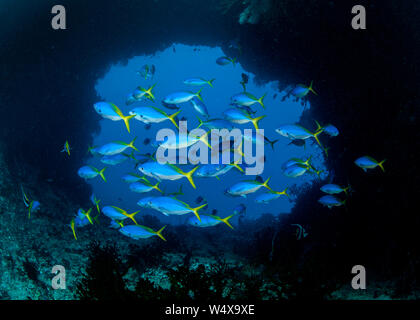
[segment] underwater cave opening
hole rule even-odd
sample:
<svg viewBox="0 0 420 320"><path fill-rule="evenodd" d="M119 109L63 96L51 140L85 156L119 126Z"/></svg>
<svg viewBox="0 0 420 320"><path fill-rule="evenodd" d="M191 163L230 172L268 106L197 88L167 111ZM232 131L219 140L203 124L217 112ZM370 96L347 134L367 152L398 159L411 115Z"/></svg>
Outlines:
<svg viewBox="0 0 420 320"><path fill-rule="evenodd" d="M288 187L292 198L282 197L267 204L255 202L255 195L251 195L246 198L238 197L234 198L224 195L224 191L234 183L244 180L253 180L256 176L245 176L233 170L220 177L222 179L194 177L197 190L193 189L187 179L172 181L163 181L159 186L165 193L173 193L178 191L181 184L183 192L178 198L194 207L200 205L195 202L198 197L204 198L208 203L205 213L213 213L223 217L231 214L237 205L244 203L247 208L247 218L256 219L264 213L278 214L290 212L294 204L293 193L298 191L302 186L316 179L316 175L304 175L300 179L285 177L278 167L292 157L298 157L305 159L312 155L313 165L325 171L323 152L311 141L304 147L290 144L290 140L280 136L275 130L279 125L298 122L304 110L310 108L309 102L303 103L287 96L288 88L279 92L277 81L261 83L255 75L244 70L240 63L223 66L216 64L216 58L226 55L220 47L195 46L174 43L168 47L151 55L136 56L125 63L114 64L103 78L97 80L96 87L97 94L102 100L114 103L126 114L135 107L146 106L155 106L171 115L178 110L166 109L161 102L166 95L179 91L198 91L201 87L188 86L182 82L190 77L214 78L213 88L207 85L203 87L202 96L211 119L223 118L223 112L233 106L229 105L231 96L244 91L241 82L243 73L248 76L247 91L258 97L266 95L264 99L265 109L258 105L252 106L256 116L267 115L259 124L266 137L272 141L277 140L273 150L268 143L264 149L265 163L262 178L271 177L270 185L274 190L281 191ZM130 191L128 184L120 178L129 173L141 174L130 159L116 165L101 164L101 157L97 155L89 157L88 164L98 168L108 167L105 173L107 183L99 178L88 180L96 197L101 200L101 206L112 205L120 207L129 212L140 210L144 213L155 215L165 223L185 223L186 216L167 217L150 209L140 209L136 203L139 199L149 196L160 196L159 192L155 190L148 193L137 193ZM140 154L153 153L156 148L156 134L159 129L165 128L176 129L169 121L147 125L135 119L130 120L130 134L126 129L122 121L117 122L100 119L100 133L94 135L93 146L100 146L113 141L124 141L128 143L137 137L135 144ZM156 101L144 100L127 105L127 96L139 85L145 88L156 85L153 89ZM199 126L198 117L202 117L190 104L184 103L180 109L179 120L187 120L190 129ZM145 65L155 65L155 73L151 79L145 79L137 72ZM252 124L234 126L241 129L252 128Z"/></svg>

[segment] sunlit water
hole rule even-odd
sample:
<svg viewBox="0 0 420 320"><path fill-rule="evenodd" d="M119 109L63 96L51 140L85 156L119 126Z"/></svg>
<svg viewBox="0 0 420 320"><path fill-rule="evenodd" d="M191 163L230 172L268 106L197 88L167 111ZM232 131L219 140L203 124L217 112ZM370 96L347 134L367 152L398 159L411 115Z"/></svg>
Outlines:
<svg viewBox="0 0 420 320"><path fill-rule="evenodd" d="M229 108L230 97L243 91L240 83L242 73L246 73L250 79L246 90L258 98L267 92L264 102L266 109L258 105L251 106L259 115L267 115L260 123L260 128L264 129L265 135L271 140L279 139L273 152L269 144L265 146L266 163L262 176L264 180L271 176L270 186L275 190L280 191L293 185L299 186L316 178L315 175L306 174L298 178L289 178L283 175L280 169L282 163L293 157L300 157L306 159L309 155L313 155L313 164L317 167L323 169L323 156L320 148L311 142L307 143L306 148L289 145L290 141L273 131L280 125L298 122L304 108L301 103L289 98L281 102L284 92L279 92L275 82L258 85L254 82L255 75L244 71L240 64L223 66L216 64L216 59L224 54L220 48L197 47L176 44L152 56L139 56L130 60L127 65L113 65L104 78L98 80L96 88L99 96L105 101L113 102L126 114L136 106L155 105L170 114L176 111L167 109L159 103L168 94L178 91L198 91L197 87L188 86L182 83L186 78L197 77L208 79L215 78L214 89L206 85L201 93L210 114L210 118L222 118L222 112ZM197 187L195 191L186 179L174 181L163 181L160 186L165 192L176 192L181 182L185 195L178 197L192 206L199 206L194 202L199 195L209 202L208 213L217 208L217 214L223 217L231 214L234 207L241 203L247 205L247 217L256 217L264 213L289 213L294 203L284 196L267 204L257 204L254 199L257 195L267 190L260 189L256 194L252 194L245 198L234 198L226 196L223 191L238 181L254 179L254 176L244 176L234 169L221 177L220 181L214 178L194 178ZM126 183L121 180L122 175L130 172L137 173L132 163L128 161L115 166L107 166L105 173L108 181L106 183L99 178L87 181L92 185L95 194L101 201L101 206L114 205L132 212L140 209L145 213L154 214L166 222L179 223L185 222L185 217L166 217L156 211L138 208L136 202L143 197L161 195L157 191L141 194L131 192ZM145 146L142 142L148 137L154 143L157 130L164 128L175 128L169 121L154 125L147 131L143 123L134 119L130 121L131 134L128 133L122 121L115 122L104 119L100 121L101 129L100 134L94 137L94 145L100 145L117 140L128 142L137 136L136 145L141 153L153 153L154 149L151 145ZM156 102L146 101L137 102L129 106L125 105L127 94L133 91L138 86L148 87L156 83L154 90ZM188 102L180 106L183 112L178 116L187 118L189 130L198 126L197 113ZM153 64L157 67L153 79L145 80L136 73L145 64ZM92 157L88 163L100 169L105 165L100 162L98 157ZM237 125L238 128L252 128L252 124Z"/></svg>

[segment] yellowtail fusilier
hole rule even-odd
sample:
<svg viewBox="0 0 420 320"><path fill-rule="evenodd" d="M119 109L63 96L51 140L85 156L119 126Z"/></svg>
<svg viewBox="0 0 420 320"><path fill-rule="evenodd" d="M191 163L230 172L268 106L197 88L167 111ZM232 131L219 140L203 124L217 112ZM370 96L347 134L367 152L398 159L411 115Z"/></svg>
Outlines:
<svg viewBox="0 0 420 320"><path fill-rule="evenodd" d="M298 98L302 98L304 97L310 92L314 93L316 95L318 94L313 90L312 85L313 87L313 82L312 80L309 86L308 86L301 84L296 85L295 87L290 93L294 96Z"/></svg>
<svg viewBox="0 0 420 320"><path fill-rule="evenodd" d="M166 240L161 233L165 229L166 225L159 230L155 231L148 227L140 225L127 225L129 226L124 226L119 229L119 232L126 236L127 236L135 240L144 239L149 238L153 236L157 236L163 240L166 241Z"/></svg>
<svg viewBox="0 0 420 320"><path fill-rule="evenodd" d="M223 56L218 58L217 57L216 62L217 64L223 66L230 64L232 64L234 67L236 63L236 58L230 58L226 56Z"/></svg>
<svg viewBox="0 0 420 320"><path fill-rule="evenodd" d="M203 208L207 206L207 203L195 208L192 207L186 203L180 200L173 197L161 196L163 197L150 197L139 200L137 203L139 206L153 209L158 211L167 216L172 215L184 215L190 213L194 213L198 220L201 220L198 211Z"/></svg>
<svg viewBox="0 0 420 320"><path fill-rule="evenodd" d="M346 200L341 201L341 200L336 197L332 195L325 195L318 200L318 202L325 206L327 206L330 210L332 207L345 205L346 201Z"/></svg>
<svg viewBox="0 0 420 320"><path fill-rule="evenodd" d="M193 176L194 172L198 169L198 165L189 172L184 172L180 169L174 165L170 164L161 164L155 161L149 161L138 166L138 170L145 175L159 180L170 180L174 181L186 177L195 190L196 187L193 180Z"/></svg>
<svg viewBox="0 0 420 320"><path fill-rule="evenodd" d="M99 206L100 200L96 198L96 197L92 192L92 194L90 198L90 199L92 203L97 209L98 213L100 213L100 209Z"/></svg>
<svg viewBox="0 0 420 320"><path fill-rule="evenodd" d="M203 101L203 100L200 93L201 93L202 89L199 90L199 91L195 93L191 92L178 92L172 93L166 96L163 100L164 103L169 104L178 104L182 103L187 102L196 97L200 100Z"/></svg>
<svg viewBox="0 0 420 320"><path fill-rule="evenodd" d="M266 204L273 200L277 199L282 195L289 197L289 196L287 193L287 188L284 189L284 190L280 192L276 191L269 191L266 193L259 195L255 198L255 202L260 203L264 203Z"/></svg>
<svg viewBox="0 0 420 320"><path fill-rule="evenodd" d="M297 139L298 140L305 140L309 138L314 138L324 151L326 151L325 150L319 140L318 135L322 133L323 132L323 128L318 126L317 130L313 133L301 126L296 124L287 124L289 125L285 125L281 126L275 130L277 133L289 139L293 140Z"/></svg>
<svg viewBox="0 0 420 320"><path fill-rule="evenodd" d="M256 103L259 103L264 109L265 107L263 101L266 95L267 94L265 94L259 98L256 97L250 93L246 92L242 92L231 97L231 103L234 104L244 106L251 106Z"/></svg>
<svg viewBox="0 0 420 320"><path fill-rule="evenodd" d="M211 87L213 87L213 83L215 79L213 79L207 80L200 77L198 78L189 78L183 81L183 83L187 85L198 86L202 86L207 84Z"/></svg>
<svg viewBox="0 0 420 320"><path fill-rule="evenodd" d="M181 110L171 115L168 115L167 113L160 109L152 106L147 106L145 107L139 107L135 108L130 111L129 110L129 114L134 116L136 118L135 119L147 124L152 123L159 123L164 121L169 120L178 128L178 124L174 120L177 115L181 112Z"/></svg>
<svg viewBox="0 0 420 320"><path fill-rule="evenodd" d="M61 152L65 152L66 153L70 156L70 151L71 149L68 141L66 139L63 149L62 148Z"/></svg>
<svg viewBox="0 0 420 320"><path fill-rule="evenodd" d="M249 180L240 182L227 189L225 193L226 193L233 196L240 196L245 197L249 194L253 193L257 191L261 188L264 187L272 191L272 190L268 185L270 178L269 178L264 182L256 180Z"/></svg>
<svg viewBox="0 0 420 320"><path fill-rule="evenodd" d="M28 209L28 217L30 220L31 214L32 213L33 213L39 210L40 208L40 202L39 202L36 200L30 200L28 196L26 194L23 188L23 186L21 186L22 195L23 197L23 201L25 205Z"/></svg>
<svg viewBox="0 0 420 320"><path fill-rule="evenodd" d="M132 220L135 224L137 224L136 220L134 218L135 215L141 211L137 211L130 214L128 213L124 210L115 206L106 206L102 208L102 213L106 216L113 220L118 221L122 221L128 218Z"/></svg>
<svg viewBox="0 0 420 320"><path fill-rule="evenodd" d="M128 132L130 132L129 120L133 118L134 117L133 115L125 116L124 116L122 112L115 104L107 102L99 102L94 104L94 108L96 112L104 118L109 119L113 121L118 121L123 120L126 126Z"/></svg>
<svg viewBox="0 0 420 320"><path fill-rule="evenodd" d="M143 93L145 94L140 94L140 97L139 95L135 90L134 95L134 96L137 100L141 100L144 96L148 99L152 101L155 101L155 97L152 91L156 84L146 89L140 86L138 87L137 88L138 91Z"/></svg>
<svg viewBox="0 0 420 320"><path fill-rule="evenodd" d="M245 124L251 122L254 126L257 131L259 130L258 123L258 122L264 118L265 118L265 115L254 118L253 118L247 113L243 111L239 110L235 108L230 108L223 113L226 120L227 120L233 123L240 124Z"/></svg>
<svg viewBox="0 0 420 320"><path fill-rule="evenodd" d="M200 216L201 220L199 221L194 217L190 217L187 221L188 224L197 227L210 227L215 226L221 223L225 223L226 225L232 229L233 229L232 225L229 223L229 219L230 219L235 215L231 215L225 218L222 218L218 216L214 215L203 214Z"/></svg>
<svg viewBox="0 0 420 320"><path fill-rule="evenodd" d="M338 194L343 192L347 194L350 189L350 185L347 187L342 187L336 184L328 184L324 185L319 189L325 193L330 194Z"/></svg>
<svg viewBox="0 0 420 320"><path fill-rule="evenodd" d="M105 155L99 160L103 163L109 165L116 165L121 163L127 160L129 156L123 153L118 153L120 154L110 155Z"/></svg>
<svg viewBox="0 0 420 320"><path fill-rule="evenodd" d="M129 185L129 189L134 192L139 193L144 193L149 192L153 190L156 190L162 193L162 191L159 187L160 182L158 182L154 185L150 183L147 179L146 179L135 182L134 182Z"/></svg>
<svg viewBox="0 0 420 320"><path fill-rule="evenodd" d="M142 176L132 173L128 173L122 177L122 180L127 183L131 183L139 181L145 178L146 177Z"/></svg>
<svg viewBox="0 0 420 320"><path fill-rule="evenodd" d="M369 156L364 156L357 159L356 159L354 163L359 167L363 169L366 173L367 171L367 169L373 169L377 167L380 167L383 172L385 172L385 170L383 166L383 163L387 160L385 159L380 162Z"/></svg>
<svg viewBox="0 0 420 320"><path fill-rule="evenodd" d="M130 143L128 143L120 141L115 141L104 145L98 148L97 149L97 153L108 156L115 155L124 152L127 148L131 148L137 151L139 150L134 146L134 143L137 138L136 136Z"/></svg>
<svg viewBox="0 0 420 320"><path fill-rule="evenodd" d="M106 167L100 170L92 166L83 166L78 170L78 174L81 178L88 179L92 179L100 175L102 179L106 182L106 179L104 175L104 170L105 172Z"/></svg>
<svg viewBox="0 0 420 320"><path fill-rule="evenodd" d="M190 101L194 109L203 116L205 116L207 119L209 116L209 114L206 105L200 100L195 97L193 97Z"/></svg>

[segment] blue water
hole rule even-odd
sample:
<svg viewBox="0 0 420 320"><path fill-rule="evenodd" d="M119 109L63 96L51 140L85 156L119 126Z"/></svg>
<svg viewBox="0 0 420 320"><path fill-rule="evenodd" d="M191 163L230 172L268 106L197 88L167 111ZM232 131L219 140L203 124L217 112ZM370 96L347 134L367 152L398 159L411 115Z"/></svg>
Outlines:
<svg viewBox="0 0 420 320"><path fill-rule="evenodd" d="M240 84L242 72L249 76L247 91L258 97L268 93L264 100L265 110L259 105L251 106L259 115L268 115L260 123L260 128L265 130L264 134L271 140L278 139L274 153L269 145L265 146L266 163L262 177L266 179L271 176L270 187L279 191L296 184L297 188L317 177L307 174L298 178L289 178L284 176L280 169L280 165L292 157L305 158L312 154L315 167L324 169L322 151L310 141L305 148L287 144L291 142L274 131L279 125L298 122L304 107L293 99L280 100L285 92L279 92L275 82L257 85L254 80L255 76L243 70L240 64L220 66L215 63L216 58L224 55L220 48L194 47L181 44L175 44L165 50L150 56L139 56L132 59L125 65L113 65L105 76L97 81L96 89L99 96L105 101L113 102L125 113L137 106L155 105L170 114L176 111L164 108L159 102L168 94L178 91L196 91L200 88L182 84L184 79L192 77L215 78L214 89L206 85L201 93L210 114L210 118L222 118L222 112L228 108L231 96L243 91ZM266 191L261 189L256 194L252 194L245 198L234 198L224 195L224 190L238 181L255 178L252 176L244 176L234 169L221 177L220 181L214 178L194 178L197 187L195 191L185 178L175 181L163 181L160 186L165 192L176 192L181 182L185 194L178 198L196 207L195 200L200 195L209 202L208 214L214 209L218 209L218 215L223 217L231 214L234 207L241 203L247 205L247 218L255 218L264 213L289 213L295 203L283 196L267 204L257 204L254 200L257 195ZM129 161L115 166L109 166L105 172L107 183L98 178L88 181L102 205L115 205L131 212L141 209L135 204L141 197L161 195L157 191L141 194L134 193L129 190L128 185L121 180L121 176L129 172L136 173L133 163ZM94 137L94 145L100 145L116 140L128 142L137 136L137 140L135 144L141 153L153 153L154 149L151 145L145 146L142 141L148 137L153 143L157 130L164 128L174 129L173 125L168 121L152 125L151 129L146 130L143 123L134 119L130 121L131 134L128 133L122 121L114 122L102 118L100 133ZM126 96L140 85L146 88L156 83L154 90L156 102L146 101L137 102L129 106L125 106ZM179 117L186 117L188 121L188 128L193 130L198 124L197 113L188 102L180 106L182 111ZM145 64L155 64L156 72L153 79L145 80L135 73ZM154 214L166 223L184 223L187 217L166 217L152 210L142 209L142 213ZM97 157L91 157L88 163L99 168L104 166ZM238 128L252 128L252 124L237 125Z"/></svg>

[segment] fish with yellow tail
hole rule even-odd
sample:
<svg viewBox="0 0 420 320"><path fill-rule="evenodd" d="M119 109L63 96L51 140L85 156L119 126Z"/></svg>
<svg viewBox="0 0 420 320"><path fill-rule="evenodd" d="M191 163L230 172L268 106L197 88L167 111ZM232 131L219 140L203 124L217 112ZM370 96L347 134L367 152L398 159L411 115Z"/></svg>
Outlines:
<svg viewBox="0 0 420 320"><path fill-rule="evenodd" d="M152 178L159 180L169 180L173 181L178 180L182 178L186 177L194 189L197 189L193 180L193 175L195 171L200 167L198 166L194 167L193 169L188 172L184 172L179 168L172 164L161 164L155 161L148 161L138 166L138 170L143 174Z"/></svg>
<svg viewBox="0 0 420 320"><path fill-rule="evenodd" d="M369 156L364 156L355 160L354 162L357 166L361 168L362 168L366 173L368 169L373 169L377 167L380 167L383 172L385 172L385 170L383 166L383 163L387 160L385 159L380 162Z"/></svg>
<svg viewBox="0 0 420 320"><path fill-rule="evenodd" d="M264 187L271 191L273 190L268 186L268 183L271 178L270 177L265 181L263 183L262 179L258 178L255 180L248 180L237 183L231 187L226 190L225 193L232 196L238 196L245 197L249 194L253 193L257 191L261 188Z"/></svg>
<svg viewBox="0 0 420 320"><path fill-rule="evenodd" d="M98 102L94 104L94 108L96 112L104 118L107 119L114 121L118 121L123 120L126 126L128 132L130 133L130 131L129 120L135 117L132 115L124 116L122 112L115 104L108 102Z"/></svg>
<svg viewBox="0 0 420 320"><path fill-rule="evenodd" d="M118 221L122 221L126 219L130 219L136 224L137 224L136 220L134 218L136 214L140 212L141 211L137 211L130 214L128 213L124 210L115 206L106 206L102 208L102 213L106 216L113 220Z"/></svg>
<svg viewBox="0 0 420 320"><path fill-rule="evenodd" d="M62 150L61 151L61 152L65 152L66 153L70 156L70 151L71 149L68 141L66 140L64 144L64 146Z"/></svg>
<svg viewBox="0 0 420 320"><path fill-rule="evenodd" d="M157 236L163 240L166 241L161 232L165 229L166 225L159 230L155 231L148 227L140 225L127 225L129 226L124 226L119 229L119 232L126 236L127 236L135 240L144 239L149 238L153 236Z"/></svg>
<svg viewBox="0 0 420 320"><path fill-rule="evenodd" d="M294 96L298 98L302 98L304 97L310 92L315 93L313 94L318 95L314 90L312 87L313 86L313 82L312 80L309 86L308 86L301 84L296 85L292 91L290 93Z"/></svg>
<svg viewBox="0 0 420 320"><path fill-rule="evenodd" d="M23 201L25 205L28 209L28 217L30 220L31 214L32 213L33 213L39 210L40 208L40 202L39 202L35 200L30 200L29 198L26 194L23 188L23 186L21 186L22 195L23 197Z"/></svg>
<svg viewBox="0 0 420 320"><path fill-rule="evenodd" d="M149 197L141 199L137 202L138 205L145 208L149 208L158 211L167 216L172 215L184 215L190 213L194 213L197 219L201 221L200 215L198 213L199 210L207 206L207 203L200 206L194 208L182 201L173 197L162 196L160 197Z"/></svg>
<svg viewBox="0 0 420 320"><path fill-rule="evenodd" d="M225 223L229 228L234 229L232 225L229 223L229 219L230 219L235 215L231 215L227 217L223 218L220 217L215 215L202 214L201 216L201 220L198 221L195 217L190 217L187 221L188 224L197 227L210 227L215 226L221 223Z"/></svg>
<svg viewBox="0 0 420 320"><path fill-rule="evenodd" d="M88 179L92 179L98 176L99 175L105 182L107 181L104 175L104 170L105 172L106 167L100 170L92 166L84 166L80 168L79 167L78 174L81 178Z"/></svg>

